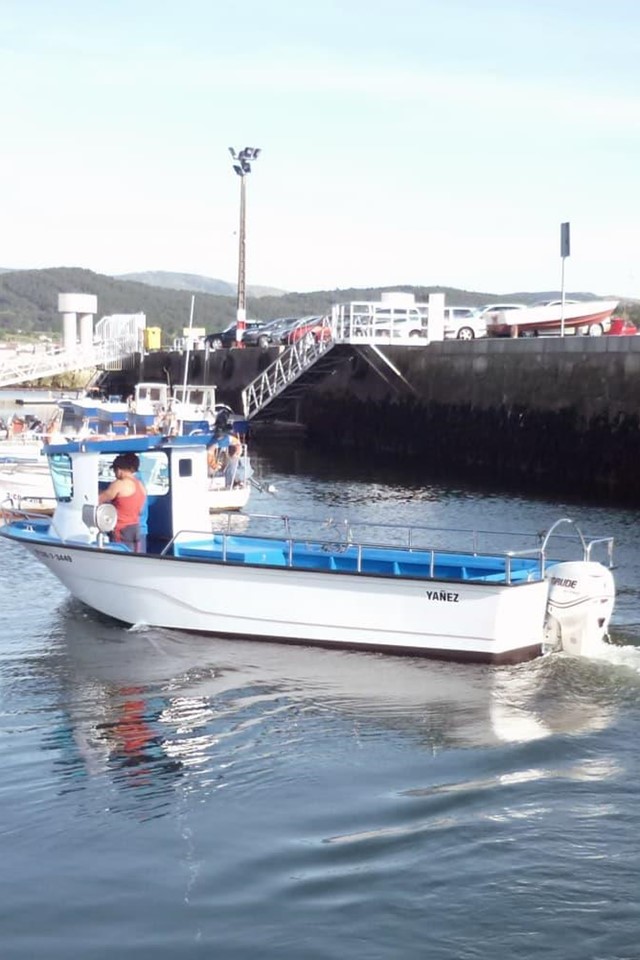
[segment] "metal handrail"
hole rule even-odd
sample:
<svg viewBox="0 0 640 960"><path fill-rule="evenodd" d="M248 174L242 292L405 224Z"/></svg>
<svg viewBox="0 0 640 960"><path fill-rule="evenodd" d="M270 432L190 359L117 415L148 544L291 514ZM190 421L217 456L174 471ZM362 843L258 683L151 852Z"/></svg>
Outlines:
<svg viewBox="0 0 640 960"><path fill-rule="evenodd" d="M587 541L577 523L571 518L564 517L557 520L549 529L543 539L541 548L545 557L548 543L551 537L555 535L558 527L563 524L568 524L572 526L576 533L580 541L583 552L583 560L589 561L594 548L599 545L606 544L609 567L613 568L613 555L614 537L597 538Z"/></svg>
<svg viewBox="0 0 640 960"><path fill-rule="evenodd" d="M81 346L75 350L69 350L58 348L48 352L31 354L25 359L24 355L0 363L0 387L10 386L24 382L74 370L81 370L119 361L139 350L140 346L137 338L129 336L96 342L89 347Z"/></svg>
<svg viewBox="0 0 640 960"><path fill-rule="evenodd" d="M477 553L478 535L514 536L506 531L481 531L459 528L421 527L398 527L394 524L344 523L344 538L337 542L335 537L314 536L310 539L307 535L293 536L291 526L292 522L312 523L317 527L329 527L335 529L336 525L333 520L320 524L315 518L292 517L288 515L256 514L249 516L256 520L276 521L283 524L283 535L261 534L261 540L284 543L288 567L294 567L294 552L296 545L317 546L325 549L329 546L344 550L351 549L355 550L356 572L362 572L363 554L367 549L384 549L413 552L420 551L428 555L428 579L436 579L435 567L437 558L459 555L461 548L416 546L413 537L415 530L471 534L474 547L471 555L478 556L486 555L505 562L505 582L510 585L513 581L513 560L520 558L531 558L537 560L538 574L540 579L544 578L546 559L544 546L505 551L488 548L481 554ZM161 556L170 553L177 542L183 537L197 535L211 536L212 542L215 536L221 537L221 562L228 563L229 538L239 536L227 526L226 531L181 530L176 533L161 551ZM385 541L353 540L353 527L378 527L404 531L407 535L406 545ZM604 538L592 544L607 542L612 538ZM522 536L539 537L539 534L529 533Z"/></svg>

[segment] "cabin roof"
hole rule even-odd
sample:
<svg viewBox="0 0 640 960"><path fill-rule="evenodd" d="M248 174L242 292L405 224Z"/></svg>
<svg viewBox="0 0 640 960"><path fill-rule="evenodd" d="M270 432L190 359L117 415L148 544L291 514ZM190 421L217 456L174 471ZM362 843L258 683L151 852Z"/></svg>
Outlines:
<svg viewBox="0 0 640 960"><path fill-rule="evenodd" d="M175 436L147 435L112 437L104 437L94 436L83 439L46 445L43 450L46 455L85 452L111 454L115 455L122 452L143 452L155 450L166 450L178 448L198 448L205 447L211 444L213 439L210 434L195 434L186 436Z"/></svg>

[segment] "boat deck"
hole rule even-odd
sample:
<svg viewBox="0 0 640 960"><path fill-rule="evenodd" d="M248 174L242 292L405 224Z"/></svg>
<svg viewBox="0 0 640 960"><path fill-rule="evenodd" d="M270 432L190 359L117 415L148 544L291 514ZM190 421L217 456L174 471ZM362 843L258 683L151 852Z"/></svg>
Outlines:
<svg viewBox="0 0 640 960"><path fill-rule="evenodd" d="M539 557L514 557L510 555L478 555L419 549L413 550L313 542L302 542L291 539L249 538L217 534L210 538L173 542L173 553L175 557L234 564L292 568L300 570L327 571L431 580L445 580L502 583L518 583L542 579L542 565Z"/></svg>

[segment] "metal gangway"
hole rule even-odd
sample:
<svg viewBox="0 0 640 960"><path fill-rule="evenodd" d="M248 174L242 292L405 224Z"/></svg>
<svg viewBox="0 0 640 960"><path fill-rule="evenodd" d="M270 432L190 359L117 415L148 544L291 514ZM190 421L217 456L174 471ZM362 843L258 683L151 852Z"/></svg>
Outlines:
<svg viewBox="0 0 640 960"><path fill-rule="evenodd" d="M241 392L244 417L250 419L277 397L314 365L320 357L326 354L334 345L333 335L330 317L323 317L313 332L303 336L288 347L253 381Z"/></svg>
<svg viewBox="0 0 640 960"><path fill-rule="evenodd" d="M363 309L369 304L353 304L334 307L331 315L320 319L314 329L290 345L256 378L241 393L244 416L250 420L298 381L334 347L341 344L356 345L367 363L394 388L409 393L415 393L414 389L391 360L379 349L380 345L404 345L423 346L428 343L426 320L410 318L410 324L406 324L406 311L395 319L388 316L382 319L373 311Z"/></svg>
<svg viewBox="0 0 640 960"><path fill-rule="evenodd" d="M0 361L0 388L12 386L73 371L86 370L101 367L105 369L120 369L126 357L130 357L141 349L139 336L131 334L117 338L96 341L89 346L79 346L75 349L53 348L42 350L36 349L32 354L17 353Z"/></svg>

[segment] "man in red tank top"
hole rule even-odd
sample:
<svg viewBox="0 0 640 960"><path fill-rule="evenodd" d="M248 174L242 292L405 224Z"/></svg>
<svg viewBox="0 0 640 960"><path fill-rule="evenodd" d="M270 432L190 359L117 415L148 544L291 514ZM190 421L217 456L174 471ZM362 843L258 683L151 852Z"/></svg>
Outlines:
<svg viewBox="0 0 640 960"><path fill-rule="evenodd" d="M99 496L99 503L112 502L116 509L117 515L116 526L111 536L114 541L125 543L135 552L142 552L145 548L141 540L140 523L141 514L146 500L146 493L143 483L134 475L138 472L140 463L137 455L132 452L118 455L114 460L112 466L116 478Z"/></svg>

